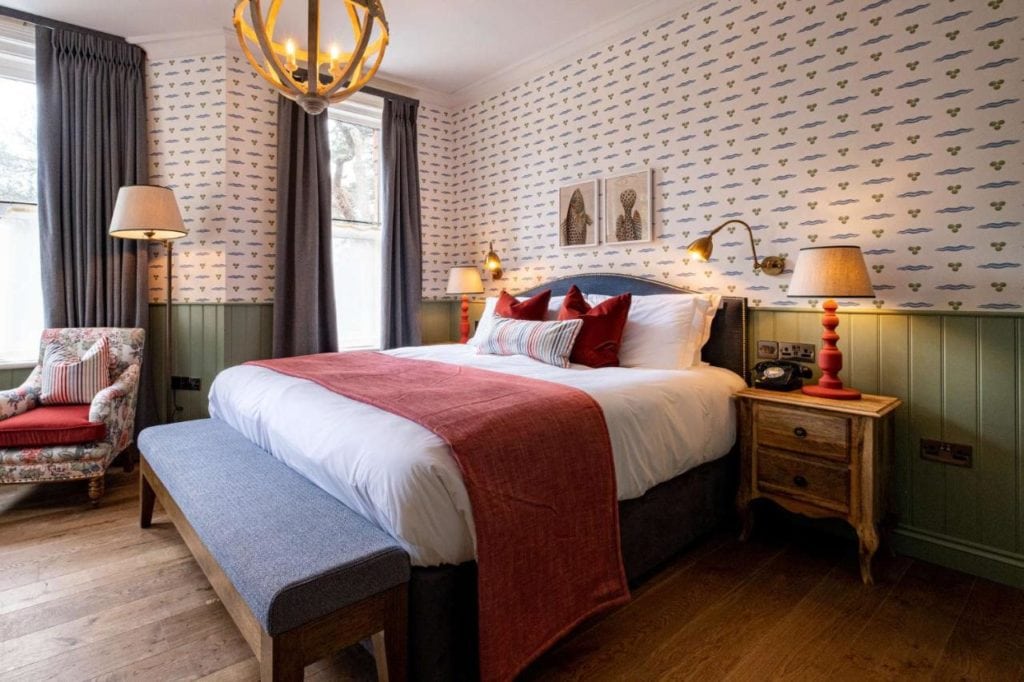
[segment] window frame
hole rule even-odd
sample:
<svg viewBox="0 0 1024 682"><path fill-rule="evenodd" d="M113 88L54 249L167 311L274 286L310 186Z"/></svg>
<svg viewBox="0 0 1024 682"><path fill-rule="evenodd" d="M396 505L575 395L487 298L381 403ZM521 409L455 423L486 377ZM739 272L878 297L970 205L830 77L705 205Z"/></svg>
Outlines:
<svg viewBox="0 0 1024 682"><path fill-rule="evenodd" d="M328 108L328 119L359 126L375 129L382 148L383 143L382 134L383 99L366 93L357 93L350 98ZM331 217L333 239L335 227L351 225L375 225L379 233L383 226L383 188L382 157L379 161L381 167L378 176L377 198L378 202L377 222L354 221ZM375 345L339 347L339 350L351 351L360 350L379 350L382 346L382 323L378 328L378 341ZM342 324L339 318L336 323ZM382 314L382 306L378 313Z"/></svg>
<svg viewBox="0 0 1024 682"><path fill-rule="evenodd" d="M24 21L0 17L0 78L28 83L35 85L35 33L34 26ZM0 357L0 370L20 370L34 368L38 362L38 357L27 358L23 360ZM0 201L5 206L33 206L38 211L38 198L36 203L16 201Z"/></svg>

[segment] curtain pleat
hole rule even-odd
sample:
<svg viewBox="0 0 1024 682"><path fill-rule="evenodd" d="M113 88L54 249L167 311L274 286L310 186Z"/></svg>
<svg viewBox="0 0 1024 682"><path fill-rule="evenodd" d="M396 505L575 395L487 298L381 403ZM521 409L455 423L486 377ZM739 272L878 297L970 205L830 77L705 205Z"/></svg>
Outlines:
<svg viewBox="0 0 1024 682"><path fill-rule="evenodd" d="M273 315L273 356L283 357L336 351L338 346L331 245L332 239L330 157L327 112L312 117L291 100L278 96L277 199L277 246L275 264L276 279Z"/></svg>
<svg viewBox="0 0 1024 682"><path fill-rule="evenodd" d="M147 243L109 238L108 227L119 187L148 182L148 138L145 93L145 53L141 48L121 41L69 30L38 26L36 30L36 82L37 86L39 211L45 322L48 327L148 327L148 254ZM147 345L136 418L138 429L155 422L155 399L151 377L151 343Z"/></svg>
<svg viewBox="0 0 1024 682"><path fill-rule="evenodd" d="M382 250L383 261L382 278L382 344L384 348L419 345L421 341L420 306L422 297L422 248L417 131L418 101L385 95L382 122L383 198Z"/></svg>

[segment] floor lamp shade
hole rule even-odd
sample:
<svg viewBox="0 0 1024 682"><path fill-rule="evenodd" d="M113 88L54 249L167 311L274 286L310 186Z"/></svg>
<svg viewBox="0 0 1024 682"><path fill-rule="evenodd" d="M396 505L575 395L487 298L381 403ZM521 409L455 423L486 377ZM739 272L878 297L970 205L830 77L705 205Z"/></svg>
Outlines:
<svg viewBox="0 0 1024 682"><path fill-rule="evenodd" d="M458 266L450 269L446 292L451 295L461 295L460 336L460 343L468 342L470 328L468 315L469 305L469 294L476 294L483 293L484 288L479 269L474 266Z"/></svg>
<svg viewBox="0 0 1024 682"><path fill-rule="evenodd" d="M109 229L110 236L120 238L160 241L172 240L188 235L188 230L184 223L173 192L170 188L150 185L124 186L119 190Z"/></svg>
<svg viewBox="0 0 1024 682"><path fill-rule="evenodd" d="M874 293L861 249L855 245L801 248L787 293L791 297L803 297L825 299L822 305L825 312L822 318L823 332L821 349L818 355L818 363L823 373L817 384L803 387L803 392L812 396L835 399L860 399L861 393L857 390L844 387L838 375L842 367L842 353L836 345L840 337L835 331L839 324L838 306L834 298L874 298Z"/></svg>
<svg viewBox="0 0 1024 682"><path fill-rule="evenodd" d="M167 422L173 421L176 413L172 378L173 374L172 283L173 279L172 266L173 261L172 240L187 236L188 230L184 223L173 192L170 188L151 185L122 186L118 193L109 229L109 236L116 238L164 242L166 250L167 302L165 308L165 371L167 375Z"/></svg>

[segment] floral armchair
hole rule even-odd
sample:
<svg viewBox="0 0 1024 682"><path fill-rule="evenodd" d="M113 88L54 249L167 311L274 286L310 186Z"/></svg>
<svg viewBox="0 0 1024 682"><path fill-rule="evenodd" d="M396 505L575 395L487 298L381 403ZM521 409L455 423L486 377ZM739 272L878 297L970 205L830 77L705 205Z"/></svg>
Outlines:
<svg viewBox="0 0 1024 682"><path fill-rule="evenodd" d="M79 444L32 447L0 447L0 484L34 483L80 479L89 481L89 497L95 507L104 492L104 475L111 462L131 444L133 438L136 400L144 348L145 330L140 328L68 328L45 330L41 336L39 362L25 382L20 387L0 392L0 421L12 418L40 406L42 359L48 345L55 342L81 356L103 336L109 340L110 378L112 383L96 395L89 407L89 421L105 423L105 437L101 440Z"/></svg>

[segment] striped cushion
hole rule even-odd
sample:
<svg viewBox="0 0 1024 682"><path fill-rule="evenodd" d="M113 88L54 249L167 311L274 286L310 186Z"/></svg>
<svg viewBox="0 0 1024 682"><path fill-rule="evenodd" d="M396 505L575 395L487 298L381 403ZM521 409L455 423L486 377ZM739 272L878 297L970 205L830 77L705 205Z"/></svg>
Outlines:
<svg viewBox="0 0 1024 682"><path fill-rule="evenodd" d="M104 336L79 358L70 350L54 342L46 347L43 358L41 378L41 403L45 405L80 404L90 404L97 393L110 385L109 372L109 340Z"/></svg>
<svg viewBox="0 0 1024 682"><path fill-rule="evenodd" d="M496 316L489 334L478 347L478 353L500 355L524 355L549 364L561 367L568 367L570 354L583 323L581 319L565 321L530 321L509 319Z"/></svg>

